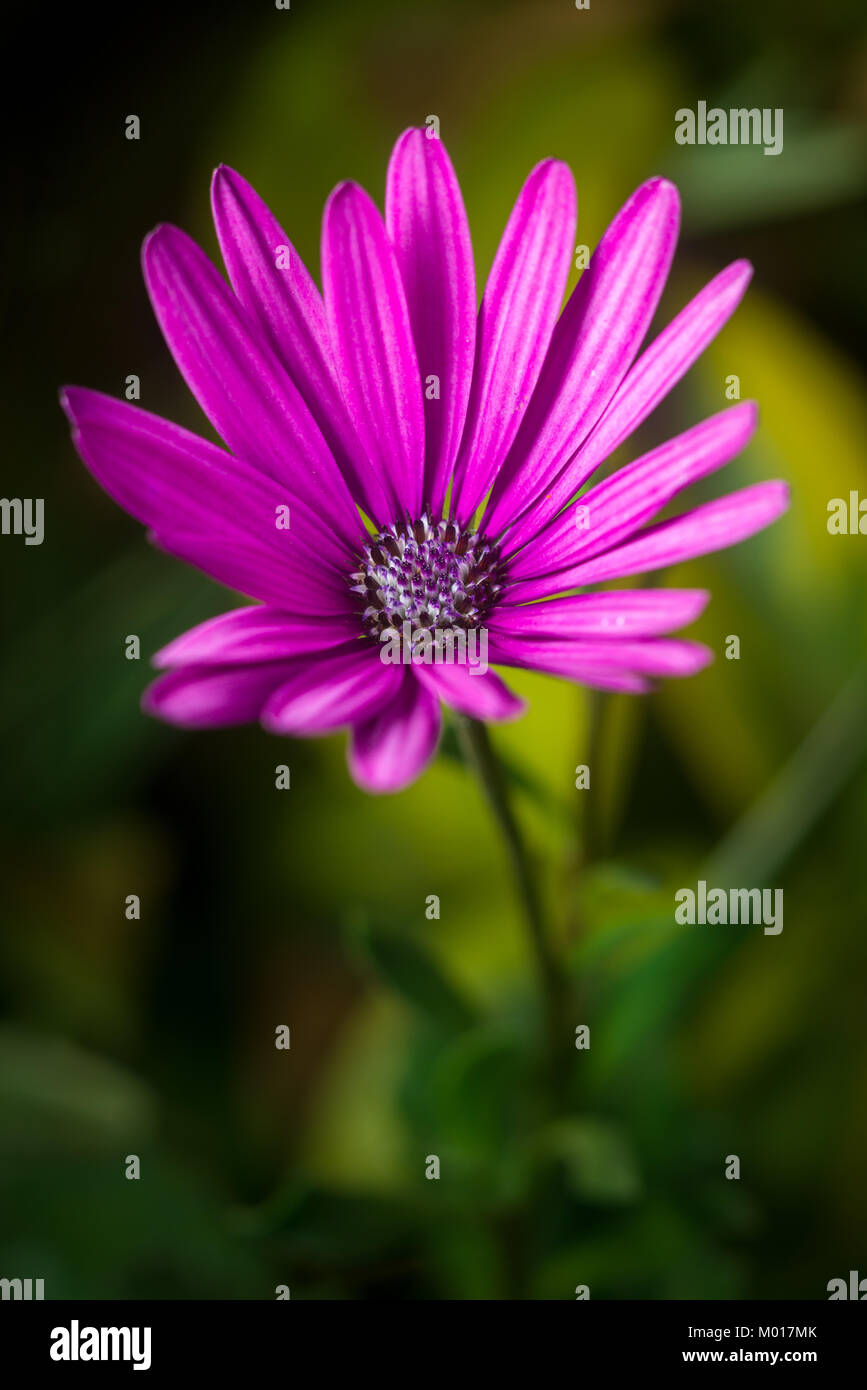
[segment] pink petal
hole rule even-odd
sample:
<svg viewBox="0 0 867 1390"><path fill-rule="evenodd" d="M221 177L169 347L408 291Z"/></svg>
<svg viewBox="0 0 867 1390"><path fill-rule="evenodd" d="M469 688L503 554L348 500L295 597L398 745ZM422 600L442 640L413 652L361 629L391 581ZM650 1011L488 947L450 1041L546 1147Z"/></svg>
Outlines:
<svg viewBox="0 0 867 1390"><path fill-rule="evenodd" d="M513 581L551 573L561 573L625 540L659 512L685 487L730 462L746 445L756 428L757 414L754 402L743 402L708 419L612 474L579 498L578 502L558 516L510 562L509 572ZM521 593L525 598L543 591L536 586Z"/></svg>
<svg viewBox="0 0 867 1390"><path fill-rule="evenodd" d="M237 592L252 598L270 602L297 614L338 617L354 610L346 579L331 569L309 564L301 555L280 555L232 532L214 527L210 532L180 530L164 532L149 532L148 537L159 549L201 570Z"/></svg>
<svg viewBox="0 0 867 1390"><path fill-rule="evenodd" d="M393 502L393 521L402 510L412 518L420 516L423 500L425 429L420 376L407 305L397 261L376 206L364 190L353 183L338 185L325 206L322 237L322 264L325 305L338 375L351 419L377 475Z"/></svg>
<svg viewBox="0 0 867 1390"><path fill-rule="evenodd" d="M627 374L595 428L550 486L508 533L503 549L508 555L535 534L570 501L593 472L640 425L685 374L730 317L741 300L752 274L752 267L742 259L731 264L709 283L654 340Z"/></svg>
<svg viewBox="0 0 867 1390"><path fill-rule="evenodd" d="M290 664L284 661L248 666L224 667L220 665L188 667L162 675L148 687L142 698L142 710L167 722L187 728L208 728L246 723L256 719L264 703L273 690L285 679Z"/></svg>
<svg viewBox="0 0 867 1390"><path fill-rule="evenodd" d="M373 718L381 707L393 699L403 681L403 667L382 663L379 650L366 639L317 656L316 660L299 662L286 681L273 694L262 711L261 722L268 731L275 733L314 736Z"/></svg>
<svg viewBox="0 0 867 1390"><path fill-rule="evenodd" d="M639 695L651 692L653 688L652 682L644 677L628 671L621 671L603 666L593 666L572 675L568 678L585 687L617 693L635 694Z"/></svg>
<svg viewBox="0 0 867 1390"><path fill-rule="evenodd" d="M789 501L788 487L783 481L770 481L753 485L702 506L680 517L651 528L629 542L549 579L549 592L662 568L736 544L771 524L787 509Z"/></svg>
<svg viewBox="0 0 867 1390"><path fill-rule="evenodd" d="M436 696L407 672L400 689L390 703L371 719L354 727L348 751L348 762L353 779L365 790L374 793L395 792L410 784L423 772L436 751L441 722L439 703Z"/></svg>
<svg viewBox="0 0 867 1390"><path fill-rule="evenodd" d="M386 225L395 250L408 305L420 373L423 383L433 374L439 381L439 399L424 398L425 432L425 499L436 514L440 514L463 430L472 379L476 329L476 298L473 256L467 217L456 176L443 144L420 129L409 129L397 141L389 164L386 194Z"/></svg>
<svg viewBox="0 0 867 1390"><path fill-rule="evenodd" d="M704 609L711 595L705 590L670 589L622 590L561 598L517 607L499 607L487 621L489 633L509 637L533 637L565 640L578 637L617 639L655 636L676 630L691 623Z"/></svg>
<svg viewBox="0 0 867 1390"><path fill-rule="evenodd" d="M647 331L666 282L677 239L679 223L679 197L673 184L657 177L642 185L631 197L608 228L558 322L537 388L512 450L495 483L484 525L489 534L498 535L510 521L527 508L552 482L601 415L630 366Z"/></svg>
<svg viewBox="0 0 867 1390"><path fill-rule="evenodd" d="M255 597L293 608L300 590L342 595L342 609L350 607L346 576L355 560L351 549L285 487L236 457L175 425L134 406L84 388L69 387L62 395L62 404L72 426L74 443L87 467L107 493L136 518L154 529L164 547L195 564L218 580ZM190 542L190 554L174 547L169 537ZM277 527L289 506L289 530Z"/></svg>
<svg viewBox="0 0 867 1390"><path fill-rule="evenodd" d="M219 664L245 665L257 662L279 661L340 645L356 636L360 630L360 620L350 613L331 619L293 615L271 606L258 605L232 610L202 623L179 636L152 657L153 665L163 668L194 665Z"/></svg>
<svg viewBox="0 0 867 1390"><path fill-rule="evenodd" d="M713 661L713 653L700 643L676 639L638 640L634 641L606 640L601 641L524 638L498 635L490 644L491 659L498 663L541 670L578 680L595 670L614 671L619 669L648 676L685 676L694 674Z"/></svg>
<svg viewBox="0 0 867 1390"><path fill-rule="evenodd" d="M451 511L465 525L490 487L514 439L540 373L561 304L571 261L576 219L576 197L572 175L565 164L549 159L534 168L520 193L505 230L487 282L478 321L474 376L464 436L456 469Z"/></svg>
<svg viewBox="0 0 867 1390"><path fill-rule="evenodd" d="M453 709L477 719L504 722L517 718L525 710L525 702L511 692L498 675L490 669L486 671L472 670L461 664L420 664L412 666L414 673L425 686Z"/></svg>
<svg viewBox="0 0 867 1390"><path fill-rule="evenodd" d="M143 270L153 309L179 368L209 419L233 452L248 459L303 500L349 542L363 536L364 530L344 479L304 401L270 347L208 258L186 234L174 227L160 226L146 239L143 249Z"/></svg>
<svg viewBox="0 0 867 1390"><path fill-rule="evenodd" d="M322 299L306 267L271 212L252 187L234 171L222 165L215 172L212 184L212 209L221 250L236 295L295 384L353 492L368 516L383 524L389 517L387 496L374 473L350 421L336 377Z"/></svg>

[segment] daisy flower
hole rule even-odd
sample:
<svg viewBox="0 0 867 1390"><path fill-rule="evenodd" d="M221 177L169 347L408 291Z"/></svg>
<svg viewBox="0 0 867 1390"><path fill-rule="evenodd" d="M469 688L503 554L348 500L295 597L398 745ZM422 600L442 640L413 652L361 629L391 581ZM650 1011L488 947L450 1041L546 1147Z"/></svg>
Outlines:
<svg viewBox="0 0 867 1390"><path fill-rule="evenodd" d="M367 193L350 181L335 188L323 212L321 293L272 214L242 176L222 166L212 180L213 217L231 288L196 243L176 227L161 225L145 240L142 266L152 305L174 359L225 449L137 407L84 388L66 388L62 397L80 456L106 492L148 528L157 545L254 601L177 637L154 658L163 673L144 694L144 709L178 726L205 728L259 720L271 733L312 737L348 727L350 773L369 792L397 791L420 774L437 749L443 703L476 721L509 720L524 708L499 675L458 661L388 664L381 639L396 632L485 631L492 664L533 669L605 690L644 692L654 677L690 675L710 661L707 647L669 635L694 620L709 598L705 591L667 588L584 591L609 580L650 572L741 541L777 518L788 504L784 483L763 481L660 523L653 519L685 486L728 463L756 428L752 402L726 409L587 488L591 476L679 380L736 308L751 275L749 264L737 260L714 279L640 352L664 286L678 235L679 199L672 183L655 177L638 188L610 224L561 314L576 230L576 193L568 167L550 158L531 171L508 221L478 308L470 233L460 190L444 145L418 129L399 138L388 168L384 219Z"/></svg>

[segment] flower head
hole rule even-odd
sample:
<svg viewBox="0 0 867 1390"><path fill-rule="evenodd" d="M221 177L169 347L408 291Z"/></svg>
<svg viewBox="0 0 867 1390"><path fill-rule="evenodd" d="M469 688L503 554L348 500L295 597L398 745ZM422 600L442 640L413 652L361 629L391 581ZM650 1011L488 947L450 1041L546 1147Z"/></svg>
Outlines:
<svg viewBox="0 0 867 1390"><path fill-rule="evenodd" d="M648 525L683 487L729 462L748 442L757 421L752 403L738 404L687 431L582 492L592 474L652 411L732 314L752 273L743 260L726 268L638 355L667 278L678 232L678 195L671 183L655 177L635 191L610 225L561 314L576 225L576 192L567 166L548 159L531 171L509 219L477 312L472 248L459 186L444 146L419 129L398 140L388 170L385 219L360 186L342 183L325 205L322 241L322 295L266 205L238 174L220 167L212 184L213 213L231 287L183 231L162 225L144 242L143 269L154 310L175 360L226 449L131 405L79 387L62 394L78 452L107 492L148 527L157 545L257 602L203 623L170 643L154 660L167 671L145 693L144 708L175 724L200 728L258 720L271 732L307 736L350 728L349 768L370 791L394 791L416 778L436 750L443 703L481 720L513 719L523 707L496 672L456 661L390 663L383 639L400 632L485 631L493 664L533 668L602 689L643 692L655 676L691 675L712 656L701 644L668 636L700 614L709 595L699 590L652 589L576 592L610 579L651 571L733 544L772 522L788 505L783 483L761 482L660 524Z"/></svg>

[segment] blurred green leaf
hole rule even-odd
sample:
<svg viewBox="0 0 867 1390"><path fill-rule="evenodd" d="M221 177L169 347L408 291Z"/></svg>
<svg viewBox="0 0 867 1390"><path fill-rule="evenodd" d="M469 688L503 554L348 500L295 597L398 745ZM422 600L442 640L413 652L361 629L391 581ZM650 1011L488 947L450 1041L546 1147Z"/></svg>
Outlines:
<svg viewBox="0 0 867 1390"><path fill-rule="evenodd" d="M59 596L53 609L37 616L7 647L5 657L16 678L0 685L0 733L6 753L6 775L0 783L0 800L13 808L16 821L24 817L51 823L120 786L131 790L134 779L151 773L154 748L174 738L139 710L141 692L153 675L148 659L168 640L192 624L233 605L225 591L191 569L153 551L142 541L96 574L85 586ZM141 640L141 659L127 661L123 647L128 634L136 634Z"/></svg>
<svg viewBox="0 0 867 1390"><path fill-rule="evenodd" d="M151 1145L140 1148L141 1179L126 1180L123 1156L131 1150L119 1139L114 1154L75 1154L60 1161L58 1152L47 1143L41 1156L11 1174L0 1170L0 1195L4 1210L0 1263L8 1268L6 1251L28 1248L38 1270L44 1258L55 1273L46 1297L93 1299L273 1298L276 1280L259 1249L253 1249L232 1230L225 1217L226 1193L211 1182L201 1166L188 1170Z"/></svg>
<svg viewBox="0 0 867 1390"><path fill-rule="evenodd" d="M569 1189L583 1201L618 1205L636 1200L641 1194L642 1184L635 1158L624 1134L615 1126L604 1121L588 1117L559 1121L547 1127L539 1137L535 1147L540 1155L554 1159L562 1165Z"/></svg>
<svg viewBox="0 0 867 1390"><path fill-rule="evenodd" d="M466 1156L500 1162L515 1156L508 1151L523 1140L529 1111L532 1103L528 1089L531 1073L527 1040L507 1035L495 1026L485 1025L463 1034L440 1052L431 1075L431 1096L437 1130Z"/></svg>
<svg viewBox="0 0 867 1390"><path fill-rule="evenodd" d="M702 147L684 148L672 170L684 199L691 228L716 231L805 214L861 196L867 181L867 160L864 153L863 133L855 127L837 123L809 129L796 125L785 112L784 149L779 156L766 156L760 148L749 149L746 158L741 147L718 148L710 161Z"/></svg>
<svg viewBox="0 0 867 1390"><path fill-rule="evenodd" d="M378 1194L341 1192L315 1186L296 1177L259 1210L238 1213L239 1226L249 1235L264 1235L279 1242L279 1248L288 1258L318 1266L340 1266L383 1256L405 1242L413 1225L406 1202Z"/></svg>
<svg viewBox="0 0 867 1390"><path fill-rule="evenodd" d="M860 765L867 750L867 667L856 673L821 717L766 791L728 833L723 842L716 847L704 871L708 882L725 886L766 881L783 866Z"/></svg>
<svg viewBox="0 0 867 1390"><path fill-rule="evenodd" d="M589 1285L590 1300L602 1298L627 1299L728 1299L743 1295L743 1283L739 1262L707 1233L672 1204L653 1202L629 1212L616 1227L607 1226L582 1240L575 1240L544 1263L535 1274L533 1296L540 1299L574 1300L577 1285Z"/></svg>
<svg viewBox="0 0 867 1390"><path fill-rule="evenodd" d="M356 942L366 960L381 979L432 1022L447 1031L461 1030L471 1025L477 1016L474 1008L446 976L431 954L408 934L385 928L368 925L357 929Z"/></svg>
<svg viewBox="0 0 867 1390"><path fill-rule="evenodd" d="M64 1151L104 1152L144 1141L153 1130L154 1100L145 1084L118 1065L63 1039L49 1037L28 1029L5 1025L0 1030L0 1152L24 1154L57 1146Z"/></svg>

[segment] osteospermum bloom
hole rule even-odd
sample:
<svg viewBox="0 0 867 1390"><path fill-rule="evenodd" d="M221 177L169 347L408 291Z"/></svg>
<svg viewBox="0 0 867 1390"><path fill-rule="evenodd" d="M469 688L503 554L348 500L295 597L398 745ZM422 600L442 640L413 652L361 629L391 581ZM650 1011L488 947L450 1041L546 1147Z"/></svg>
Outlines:
<svg viewBox="0 0 867 1390"><path fill-rule="evenodd" d="M690 675L709 662L707 647L668 635L692 621L708 601L705 591L667 588L583 592L604 581L652 571L741 541L778 517L788 502L782 482L757 483L667 521L648 525L682 488L732 460L756 428L753 403L737 404L674 438L582 492L591 476L679 380L738 305L752 271L743 260L720 272L638 356L666 280L678 234L679 200L673 184L657 177L640 186L614 218L561 314L576 228L576 193L568 167L550 158L532 170L510 215L478 311L471 240L459 186L443 144L411 129L398 140L388 170L384 220L368 194L349 181L335 188L323 213L321 294L272 214L241 176L222 166L213 177L213 214L231 288L196 244L178 228L160 225L144 242L143 271L154 311L179 368L226 449L127 403L79 387L63 396L81 458L110 495L145 525L158 545L253 600L178 637L154 658L166 672L145 692L144 709L176 725L201 728L258 720L272 733L309 737L348 727L350 772L369 791L393 791L415 779L436 750L443 703L478 720L510 720L524 707L498 674L459 663L386 664L381 638L396 631L485 629L492 664L536 669L604 690L644 692L653 677Z"/></svg>

